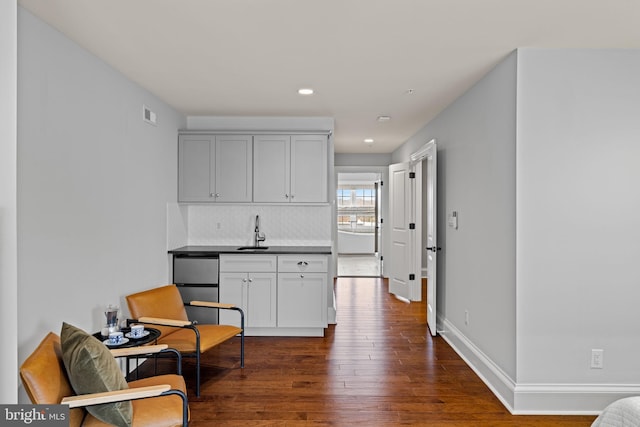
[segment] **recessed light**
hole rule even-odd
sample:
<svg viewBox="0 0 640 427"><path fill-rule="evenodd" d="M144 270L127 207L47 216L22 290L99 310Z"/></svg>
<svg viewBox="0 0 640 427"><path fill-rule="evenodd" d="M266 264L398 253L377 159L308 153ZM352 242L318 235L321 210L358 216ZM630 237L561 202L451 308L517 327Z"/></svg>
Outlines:
<svg viewBox="0 0 640 427"><path fill-rule="evenodd" d="M314 90L310 88L302 88L298 90L298 94L303 95L312 95L314 92Z"/></svg>
<svg viewBox="0 0 640 427"><path fill-rule="evenodd" d="M369 146L371 146L374 142L374 140L370 138L366 138L365 140L364 138L364 143Z"/></svg>
<svg viewBox="0 0 640 427"><path fill-rule="evenodd" d="M385 122L391 120L391 118L390 116L386 116L382 115L384 116L378 116L377 119L378 122Z"/></svg>

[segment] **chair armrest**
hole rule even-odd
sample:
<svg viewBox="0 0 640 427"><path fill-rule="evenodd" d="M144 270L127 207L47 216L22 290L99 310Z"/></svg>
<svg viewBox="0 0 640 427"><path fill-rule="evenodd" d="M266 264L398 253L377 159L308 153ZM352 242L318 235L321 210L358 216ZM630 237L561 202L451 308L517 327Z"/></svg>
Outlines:
<svg viewBox="0 0 640 427"><path fill-rule="evenodd" d="M215 302L207 301L194 300L189 302L189 305L193 306L197 306L214 308L227 309L231 309L235 307L235 305L233 304L228 304Z"/></svg>
<svg viewBox="0 0 640 427"><path fill-rule="evenodd" d="M158 353L168 348L168 344L160 344L158 345L142 346L126 348L111 349L110 352L115 357L122 357L139 355L144 354L151 354Z"/></svg>
<svg viewBox="0 0 640 427"><path fill-rule="evenodd" d="M62 398L61 404L65 404L72 408L108 403L152 397L156 397L171 389L169 385L159 385L135 388L107 392L87 394Z"/></svg>
<svg viewBox="0 0 640 427"><path fill-rule="evenodd" d="M182 327L189 326L193 326L193 322L180 320L170 319L151 317L141 317L137 319L138 322L143 323L154 324L166 326Z"/></svg>

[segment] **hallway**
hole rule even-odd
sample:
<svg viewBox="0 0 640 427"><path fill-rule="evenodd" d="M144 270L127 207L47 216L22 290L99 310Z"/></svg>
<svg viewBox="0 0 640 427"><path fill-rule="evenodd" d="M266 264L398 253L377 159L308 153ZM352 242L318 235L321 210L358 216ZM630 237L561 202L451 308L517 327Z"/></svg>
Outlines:
<svg viewBox="0 0 640 427"><path fill-rule="evenodd" d="M202 396L195 399L193 392L194 365L187 359L184 373L189 387L192 427L211 426L351 426L356 425L377 426L419 425L428 426L558 426L587 427L595 417L527 416L512 416L474 373L440 337L431 338L426 328L425 303L406 304L388 294L386 281L373 278L341 278L336 281L336 295L338 310L337 325L331 325L323 338L246 337L246 369L239 369L237 339L204 356Z"/></svg>

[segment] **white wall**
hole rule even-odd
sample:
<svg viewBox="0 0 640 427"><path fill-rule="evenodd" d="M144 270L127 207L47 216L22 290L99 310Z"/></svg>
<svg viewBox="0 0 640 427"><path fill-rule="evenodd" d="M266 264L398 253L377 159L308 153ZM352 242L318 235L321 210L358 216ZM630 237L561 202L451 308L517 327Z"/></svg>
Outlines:
<svg viewBox="0 0 640 427"><path fill-rule="evenodd" d="M357 154L337 153L335 156L335 166L338 167L375 166L388 166L391 162L391 154L381 154L373 153Z"/></svg>
<svg viewBox="0 0 640 427"><path fill-rule="evenodd" d="M373 254L375 247L375 233L360 233L338 230L338 248L339 254Z"/></svg>
<svg viewBox="0 0 640 427"><path fill-rule="evenodd" d="M640 326L640 275L637 258L640 253L640 166L640 50L550 50L522 49L518 57L518 139L517 152L518 230L517 263L518 383L530 387L551 384L581 388L585 392L604 394L600 406L624 393L640 393L640 372L638 365ZM590 369L590 349L604 349L604 369ZM571 404L578 409L592 409L578 402ZM600 393L606 384L609 393Z"/></svg>
<svg viewBox="0 0 640 427"><path fill-rule="evenodd" d="M18 331L17 292L17 181L16 158L17 128L17 1L2 1L0 5L0 77L0 148L0 323L3 327L3 343L0 349L0 403L17 403L18 370L17 353Z"/></svg>
<svg viewBox="0 0 640 427"><path fill-rule="evenodd" d="M298 245L315 246L332 246L332 238L331 208L328 204L304 206L298 205L285 206L279 205L245 204L226 205L204 204L192 204L188 206L188 245L254 245L255 216L260 215L260 228L266 238L263 246L294 246Z"/></svg>
<svg viewBox="0 0 640 427"><path fill-rule="evenodd" d="M104 320L103 309L107 303L118 303L125 308L124 295L168 282L167 228L167 204L177 200L177 131L185 125L184 117L25 10L19 7L18 14L18 142L18 268L19 358L23 361L48 331L59 332L62 321L66 321L90 331L96 331ZM148 105L158 116L158 127L142 122L142 104Z"/></svg>

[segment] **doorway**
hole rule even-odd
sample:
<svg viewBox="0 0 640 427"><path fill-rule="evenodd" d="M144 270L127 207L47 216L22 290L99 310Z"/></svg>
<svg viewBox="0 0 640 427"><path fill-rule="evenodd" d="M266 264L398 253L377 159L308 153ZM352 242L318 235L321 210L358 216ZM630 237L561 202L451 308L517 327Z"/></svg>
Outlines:
<svg viewBox="0 0 640 427"><path fill-rule="evenodd" d="M337 275L343 277L378 277L382 276L381 233L381 174L373 172L347 172L338 174L336 200L337 210Z"/></svg>

